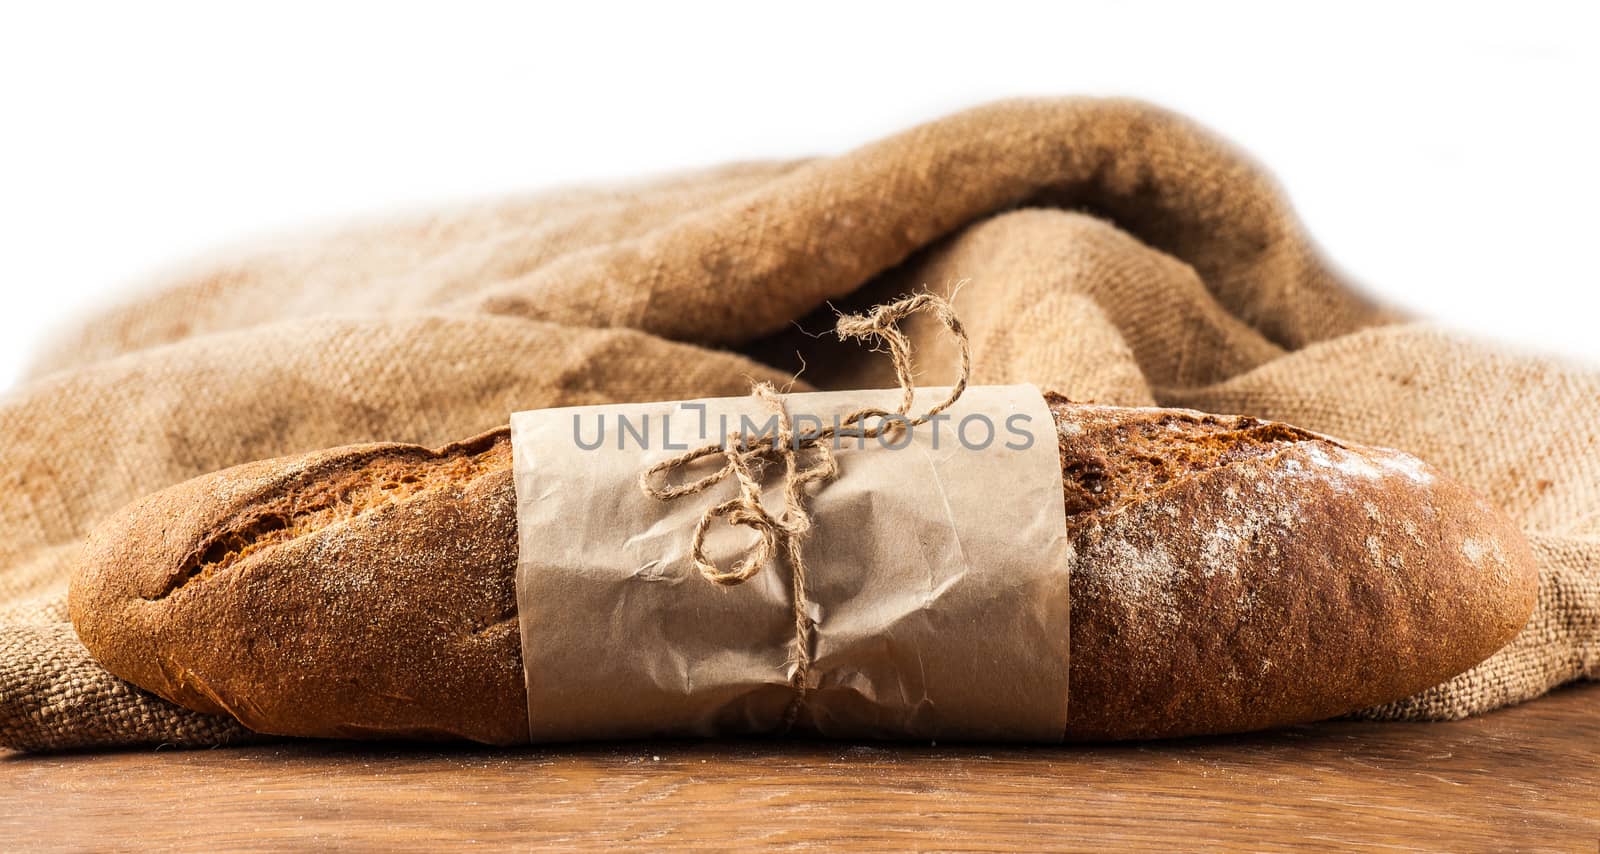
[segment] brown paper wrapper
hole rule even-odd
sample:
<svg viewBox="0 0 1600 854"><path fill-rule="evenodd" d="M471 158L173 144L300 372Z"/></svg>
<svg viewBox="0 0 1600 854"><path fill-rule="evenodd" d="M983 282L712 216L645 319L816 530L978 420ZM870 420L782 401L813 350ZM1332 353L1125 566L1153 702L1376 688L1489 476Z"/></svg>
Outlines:
<svg viewBox="0 0 1600 854"><path fill-rule="evenodd" d="M1054 421L1035 386L970 387L944 418L890 440L840 438L837 477L808 490L814 527L804 541L814 658L795 730L831 737L1058 741L1068 719L1069 559ZM787 567L777 560L743 584L722 588L694 570L689 553L693 527L707 507L734 494L732 482L670 502L643 493L638 476L654 463L735 432L758 433L772 415L749 397L558 409L514 413L512 435L519 518L518 599L532 741L780 733L796 691L790 684L796 630ZM897 390L788 395L784 400L798 431L814 430L857 408L896 403ZM709 555L725 566L742 555L753 534L718 522L707 539ZM781 508L781 477L773 475L763 498L769 509ZM944 390L924 389L918 399L942 399Z"/></svg>

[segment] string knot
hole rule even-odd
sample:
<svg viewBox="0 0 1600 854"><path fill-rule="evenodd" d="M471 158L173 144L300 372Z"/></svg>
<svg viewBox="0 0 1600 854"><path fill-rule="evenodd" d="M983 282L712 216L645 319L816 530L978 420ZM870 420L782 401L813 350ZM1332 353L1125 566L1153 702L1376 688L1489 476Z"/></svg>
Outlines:
<svg viewBox="0 0 1600 854"><path fill-rule="evenodd" d="M867 439L907 430L925 423L954 404L966 389L970 373L970 344L948 300L925 292L877 307L865 314L839 316L835 326L839 339L873 341L890 355L902 395L897 409L861 408L850 413L834 425L798 436L781 394L768 382L754 383L751 396L775 416L775 429L751 437L740 432L654 464L642 473L638 482L644 493L664 502L698 494L732 478L737 494L706 509L693 528L690 562L707 581L724 586L739 585L758 574L781 554L789 566L797 636L791 655L790 685L797 691L785 723L792 724L808 688L815 626L811 619L801 543L814 524L806 506L806 485L833 479L839 471L833 443L840 436ZM916 417L909 415L916 393L911 344L899 321L918 311L929 311L945 325L959 347L958 379L944 400ZM754 531L757 539L731 567L721 568L705 552L705 537L716 520ZM768 469L782 466L783 508L775 515L761 503L762 481ZM701 461L720 457L724 464L714 472L685 483L672 484L668 475Z"/></svg>

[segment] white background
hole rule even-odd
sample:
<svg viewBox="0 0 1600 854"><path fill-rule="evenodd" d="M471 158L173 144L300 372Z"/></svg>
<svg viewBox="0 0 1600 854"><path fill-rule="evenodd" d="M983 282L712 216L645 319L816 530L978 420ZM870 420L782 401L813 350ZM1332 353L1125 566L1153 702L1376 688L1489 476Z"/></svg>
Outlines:
<svg viewBox="0 0 1600 854"><path fill-rule="evenodd" d="M1314 9L1304 4L1013 4L971 1L954 5L842 3L537 7L265 4L253 15L198 5L10 4L0 17L0 388L10 385L48 332L190 255L249 238L360 215L572 182L622 177L730 160L838 152L955 109L1014 94L1118 94L1140 96L1189 113L1253 152L1278 177L1326 253L1372 292L1448 323L1600 363L1593 229L1600 200L1597 28L1582 6L1341 3Z"/></svg>

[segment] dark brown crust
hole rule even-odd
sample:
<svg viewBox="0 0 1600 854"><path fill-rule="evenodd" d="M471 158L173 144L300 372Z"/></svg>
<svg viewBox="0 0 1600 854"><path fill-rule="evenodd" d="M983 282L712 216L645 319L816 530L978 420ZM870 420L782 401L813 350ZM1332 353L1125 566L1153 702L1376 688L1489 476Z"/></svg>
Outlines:
<svg viewBox="0 0 1600 854"><path fill-rule="evenodd" d="M83 642L114 674L193 710L230 714L260 733L333 737L462 738L502 745L526 741L526 710L514 592L516 529L508 430L502 429L438 450L395 444L358 445L236 467L182 483L131 506L92 535L70 590L69 609ZM271 545L217 552L215 544L240 545L266 516L301 520L327 513L329 503L358 501L390 481L398 467L432 480L429 487ZM208 552L223 567L195 570Z"/></svg>
<svg viewBox="0 0 1600 854"><path fill-rule="evenodd" d="M1284 425L1184 411L1081 406L1052 395L1073 546L1069 737L1081 739L1143 738L1241 731L1330 717L1404 697L1443 681L1486 658L1518 632L1534 606L1538 576L1527 542L1507 517L1475 494L1415 458L1385 449L1357 448ZM1098 465L1116 470L1096 494L1084 486L1085 473Z"/></svg>
<svg viewBox="0 0 1600 854"><path fill-rule="evenodd" d="M1181 411L1078 406L1051 395L1059 430L1068 529L1074 543L1070 737L1106 739L1236 731L1332 716L1415 693L1473 665L1515 635L1532 609L1537 577L1527 545L1508 519L1461 486L1402 454L1354 448L1285 425ZM192 710L231 714L258 732L319 737L462 738L503 745L525 741L527 716L515 606L516 530L508 431L501 429L436 451L399 444L359 445L241 466L183 483L129 506L92 535L71 588L71 616L87 648L113 673Z"/></svg>

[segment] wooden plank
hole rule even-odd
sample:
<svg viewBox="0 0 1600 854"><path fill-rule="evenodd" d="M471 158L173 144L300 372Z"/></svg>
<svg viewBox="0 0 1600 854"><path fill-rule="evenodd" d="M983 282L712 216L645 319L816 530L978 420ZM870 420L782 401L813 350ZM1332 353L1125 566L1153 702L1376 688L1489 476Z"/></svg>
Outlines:
<svg viewBox="0 0 1600 854"><path fill-rule="evenodd" d="M295 743L239 749L0 757L0 839L5 848L98 848L139 844L213 849L354 846L409 850L451 843L736 847L757 844L954 849L1132 847L1326 848L1331 845L1403 849L1600 850L1600 685L1589 684L1495 714L1453 724L1327 723L1250 736L1129 745L1053 748L769 742L677 742L513 750Z"/></svg>

